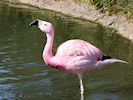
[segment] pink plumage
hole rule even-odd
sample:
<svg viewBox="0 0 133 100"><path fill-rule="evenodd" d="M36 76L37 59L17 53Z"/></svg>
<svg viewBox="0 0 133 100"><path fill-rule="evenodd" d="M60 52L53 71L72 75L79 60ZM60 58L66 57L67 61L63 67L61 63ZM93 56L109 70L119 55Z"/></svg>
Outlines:
<svg viewBox="0 0 133 100"><path fill-rule="evenodd" d="M28 26L37 25L40 29L40 30L46 34L47 40L46 44L43 51L43 58L45 63L50 66L56 69L77 74L80 81L80 86L81 94L85 93L84 92L84 89L82 81L82 77L85 72L93 71L93 70L102 68L104 66L113 63L119 62L124 63L128 63L125 61L113 58L104 54L96 47L86 41L78 39L69 40L63 43L59 46L55 55L55 57L52 53L52 50L54 38L54 30L52 24L48 22L40 20L35 20Z"/></svg>
<svg viewBox="0 0 133 100"><path fill-rule="evenodd" d="M54 57L54 59L58 59L56 60L56 64L58 62L59 66L62 66L64 69L64 71L76 73L82 73L90 71L95 69L95 67L94 66L97 61L98 57L99 58L103 59L102 58L103 53L97 48L89 43L88 43L85 41L77 39L73 39L75 40L69 40L65 42L58 47L57 52Z"/></svg>

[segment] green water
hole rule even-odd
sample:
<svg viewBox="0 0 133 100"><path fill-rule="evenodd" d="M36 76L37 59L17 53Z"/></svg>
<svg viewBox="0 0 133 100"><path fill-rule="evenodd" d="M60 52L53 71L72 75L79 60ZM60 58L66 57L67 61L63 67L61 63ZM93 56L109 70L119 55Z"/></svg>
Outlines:
<svg viewBox="0 0 133 100"><path fill-rule="evenodd" d="M49 67L43 63L42 56L42 52L46 39L40 30L36 27L29 28L28 25L33 19L37 18L48 21L52 22L55 28L55 36L54 47L53 51L55 52L59 44L66 40L76 38L83 39L95 45L99 48L104 52L114 57L120 58L129 62L129 65L119 64L114 64L106 67L106 68L86 74L84 78L85 92L84 100L133 100L133 44L129 41L116 34L113 29L107 29L98 24L86 21L71 18L61 14L48 11L47 10L43 11L36 9L23 9L10 6L9 5L0 3L0 100L80 100L79 82L76 75L65 73L54 69Z"/></svg>

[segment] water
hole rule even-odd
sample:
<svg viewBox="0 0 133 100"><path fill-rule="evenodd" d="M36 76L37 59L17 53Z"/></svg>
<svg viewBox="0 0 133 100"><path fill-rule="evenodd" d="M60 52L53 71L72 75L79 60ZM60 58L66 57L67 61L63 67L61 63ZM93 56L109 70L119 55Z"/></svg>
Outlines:
<svg viewBox="0 0 133 100"><path fill-rule="evenodd" d="M43 63L42 57L42 53L43 47L46 41L46 38L38 28L36 27L29 28L28 25L33 19L37 18L48 21L52 22L55 28L55 36L54 47L53 51L55 52L59 44L66 40L74 38L78 38L86 40L95 45L103 51L111 56L123 59L129 62L129 65L119 64L114 64L107 67L102 70L97 71L86 74L84 78L85 90L85 94L84 99L87 100L133 100L133 61L133 44L129 41L116 34L114 30L103 27L101 25L83 20L74 19L61 14L52 12L47 10L43 11L36 9L31 8L30 10L26 9L18 8L5 4L0 3L0 100L80 100L79 87L79 82L76 75L70 74L65 73L54 69L49 67Z"/></svg>

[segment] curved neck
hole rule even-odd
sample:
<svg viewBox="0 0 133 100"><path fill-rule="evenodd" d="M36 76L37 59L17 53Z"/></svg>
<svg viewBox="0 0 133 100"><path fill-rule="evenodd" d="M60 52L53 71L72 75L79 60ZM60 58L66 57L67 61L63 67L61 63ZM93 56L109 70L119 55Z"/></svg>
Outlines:
<svg viewBox="0 0 133 100"><path fill-rule="evenodd" d="M46 64L49 64L50 62L50 60L53 56L52 50L54 37L54 34L46 34L47 38L47 41L43 51L43 58Z"/></svg>
<svg viewBox="0 0 133 100"><path fill-rule="evenodd" d="M43 53L43 58L45 63L50 66L56 69L63 70L65 70L65 68L59 64L57 59L56 59L54 55L53 57L52 48L53 46L54 34L46 34L47 38L47 42L44 48Z"/></svg>

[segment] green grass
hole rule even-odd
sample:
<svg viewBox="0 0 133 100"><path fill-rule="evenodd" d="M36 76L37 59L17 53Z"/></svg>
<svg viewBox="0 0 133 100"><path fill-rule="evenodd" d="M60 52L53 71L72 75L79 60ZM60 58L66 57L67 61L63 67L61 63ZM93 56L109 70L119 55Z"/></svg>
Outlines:
<svg viewBox="0 0 133 100"><path fill-rule="evenodd" d="M107 14L107 15L111 15L116 14L125 15L127 19L130 19L128 20L133 22L133 0L72 0L79 3L82 2L83 2L87 4L95 5L98 10L100 9L100 11Z"/></svg>
<svg viewBox="0 0 133 100"><path fill-rule="evenodd" d="M96 9L101 9L101 11L110 15L115 14L125 14L125 16L129 19L133 20L133 0L84 0L84 2L94 5L98 8Z"/></svg>

